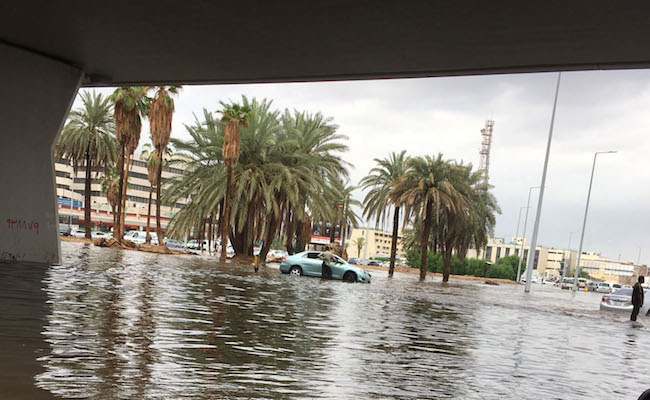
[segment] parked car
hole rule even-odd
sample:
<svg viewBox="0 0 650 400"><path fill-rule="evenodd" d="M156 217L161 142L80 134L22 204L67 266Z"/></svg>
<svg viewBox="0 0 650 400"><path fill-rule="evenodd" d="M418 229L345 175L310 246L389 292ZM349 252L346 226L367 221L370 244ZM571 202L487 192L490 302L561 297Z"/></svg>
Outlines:
<svg viewBox="0 0 650 400"><path fill-rule="evenodd" d="M630 285L624 285L623 284L622 289L632 289L632 286Z"/></svg>
<svg viewBox="0 0 650 400"><path fill-rule="evenodd" d="M633 307L631 298L632 294L632 289L624 289L622 288L611 294L605 295L601 298L600 309L602 311L613 311L631 313ZM640 311L640 315L644 315L650 307L650 301L645 301ZM650 292L650 289L644 289L644 297L648 296Z"/></svg>
<svg viewBox="0 0 650 400"><path fill-rule="evenodd" d="M266 258L266 262L280 262L284 261L287 257L288 255L285 251L279 250L270 250L267 254Z"/></svg>
<svg viewBox="0 0 650 400"><path fill-rule="evenodd" d="M91 231L91 236L93 239L98 238L108 238L112 237L112 234L100 231L93 231L92 233Z"/></svg>
<svg viewBox="0 0 650 400"><path fill-rule="evenodd" d="M59 234L63 236L70 236L72 232L71 228L68 224L64 224L60 223L59 226Z"/></svg>
<svg viewBox="0 0 650 400"><path fill-rule="evenodd" d="M611 293L612 291L612 284L607 282L599 282L596 287L595 291L599 293Z"/></svg>
<svg viewBox="0 0 650 400"><path fill-rule="evenodd" d="M596 290L598 286L598 282L588 282L587 287L588 291L596 291Z"/></svg>
<svg viewBox="0 0 650 400"><path fill-rule="evenodd" d="M613 284L612 285L612 292L614 292L622 288L622 285L615 283Z"/></svg>
<svg viewBox="0 0 650 400"><path fill-rule="evenodd" d="M84 231L83 229L73 230L71 236L79 238L85 238L85 229Z"/></svg>
<svg viewBox="0 0 650 400"><path fill-rule="evenodd" d="M366 265L373 266L378 266L381 264L378 261L374 260L369 260Z"/></svg>
<svg viewBox="0 0 650 400"><path fill-rule="evenodd" d="M321 277L322 272L322 265L323 261L318 256L322 253L318 251L305 251L288 257L280 265L280 272L287 274ZM350 264L338 256L335 256L337 263L331 267L332 271L332 278L350 282L359 282L370 283L371 275L366 271L354 265Z"/></svg>
<svg viewBox="0 0 650 400"><path fill-rule="evenodd" d="M146 242L146 232L142 231L132 230L134 231L129 231L124 234L123 238L137 244L142 244ZM156 233L150 233L151 239L151 245L158 245L158 238Z"/></svg>
<svg viewBox="0 0 650 400"><path fill-rule="evenodd" d="M561 289L572 289L572 288L574 285L575 279L573 278L565 278L562 280Z"/></svg>
<svg viewBox="0 0 650 400"><path fill-rule="evenodd" d="M185 244L182 242L176 240L170 239L164 239L164 244L169 248L183 249L185 248Z"/></svg>
<svg viewBox="0 0 650 400"><path fill-rule="evenodd" d="M359 258L349 258L348 261L349 264L359 264L360 261Z"/></svg>
<svg viewBox="0 0 650 400"><path fill-rule="evenodd" d="M587 280L584 278L579 278L578 281L578 287L579 289L583 289L587 288Z"/></svg>

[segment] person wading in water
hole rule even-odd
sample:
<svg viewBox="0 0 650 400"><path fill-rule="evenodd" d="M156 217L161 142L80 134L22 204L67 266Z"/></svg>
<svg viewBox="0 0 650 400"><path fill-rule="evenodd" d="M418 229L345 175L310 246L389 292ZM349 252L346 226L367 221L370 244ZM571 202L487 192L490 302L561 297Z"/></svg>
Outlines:
<svg viewBox="0 0 650 400"><path fill-rule="evenodd" d="M320 254L319 253L319 258L323 261L322 268L321 277L325 279L332 279L332 272L331 265L336 263L337 261L334 253L335 249L335 244L336 243L332 242L326 251Z"/></svg>
<svg viewBox="0 0 650 400"><path fill-rule="evenodd" d="M631 321L636 321L638 315L641 307L643 306L644 300L644 290L642 286L644 282L644 276L639 276L638 281L633 287L632 298L633 310L631 316Z"/></svg>

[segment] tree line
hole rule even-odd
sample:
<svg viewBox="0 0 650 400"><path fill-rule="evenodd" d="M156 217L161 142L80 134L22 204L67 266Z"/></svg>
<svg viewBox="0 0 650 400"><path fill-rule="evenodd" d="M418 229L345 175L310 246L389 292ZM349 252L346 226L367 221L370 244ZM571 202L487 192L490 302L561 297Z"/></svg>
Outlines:
<svg viewBox="0 0 650 400"><path fill-rule="evenodd" d="M495 215L501 211L481 171L473 169L472 165L444 159L442 155L410 157L403 151L375 161L376 165L356 187L349 180L350 163L343 158L348 148L346 135L341 134L331 118L305 111L274 109L270 100L243 97L238 101L220 102L217 110L203 109L193 122L183 125L190 139L171 138L171 124L174 111L173 97L181 88L174 86L157 87L119 87L110 97L88 92L81 93L83 107L72 112L56 146L57 155L71 160L75 169L80 165L86 165L86 205L90 205L90 174L93 169L104 169L102 187L114 211L114 238L121 240L124 230L124 212L130 160L139 144L142 118L149 118L153 151L145 152L151 188L156 187L156 229L159 245L163 245L160 212L160 201L172 204L184 198L188 204L175 214L168 225L168 235L182 238L190 236L231 243L237 256L252 256L254 245L261 245L260 258L264 260L273 243L281 242L290 254L304 250L311 240L313 222L329 223L332 241L336 225L342 226L342 236L347 235L350 227L358 225L357 208L361 208L364 216L378 224L387 224L392 213L393 235L389 275L394 272L399 226L404 227L404 248L420 250L420 279L425 280L429 250L443 259L443 281L449 280L453 253L462 260L470 247L483 249L495 223ZM163 164L180 165L186 173L167 182L164 189L160 183ZM367 191L363 204L352 196L358 187ZM86 206L86 236L90 236L90 208ZM221 259L225 258L226 246L222 246Z"/></svg>

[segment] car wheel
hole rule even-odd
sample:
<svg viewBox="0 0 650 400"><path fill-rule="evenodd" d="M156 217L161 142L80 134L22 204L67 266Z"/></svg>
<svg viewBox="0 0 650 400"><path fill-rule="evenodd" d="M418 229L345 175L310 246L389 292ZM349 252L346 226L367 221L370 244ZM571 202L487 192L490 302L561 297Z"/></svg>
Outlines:
<svg viewBox="0 0 650 400"><path fill-rule="evenodd" d="M299 266L292 266L289 271L289 274L292 275L297 275L301 276L303 275L303 271L301 267Z"/></svg>
<svg viewBox="0 0 650 400"><path fill-rule="evenodd" d="M357 277L356 273L351 271L347 271L343 276L343 281L350 282L357 282Z"/></svg>

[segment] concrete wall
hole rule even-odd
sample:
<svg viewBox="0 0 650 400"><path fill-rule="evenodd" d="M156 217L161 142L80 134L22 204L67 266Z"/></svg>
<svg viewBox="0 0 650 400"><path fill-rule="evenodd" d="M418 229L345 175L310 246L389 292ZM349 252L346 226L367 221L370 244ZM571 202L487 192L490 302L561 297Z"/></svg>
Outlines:
<svg viewBox="0 0 650 400"><path fill-rule="evenodd" d="M64 122L80 83L82 72L78 69L57 61L0 43L0 262L17 262L58 263L60 259L60 247L58 237L58 222L52 154L53 144Z"/></svg>

